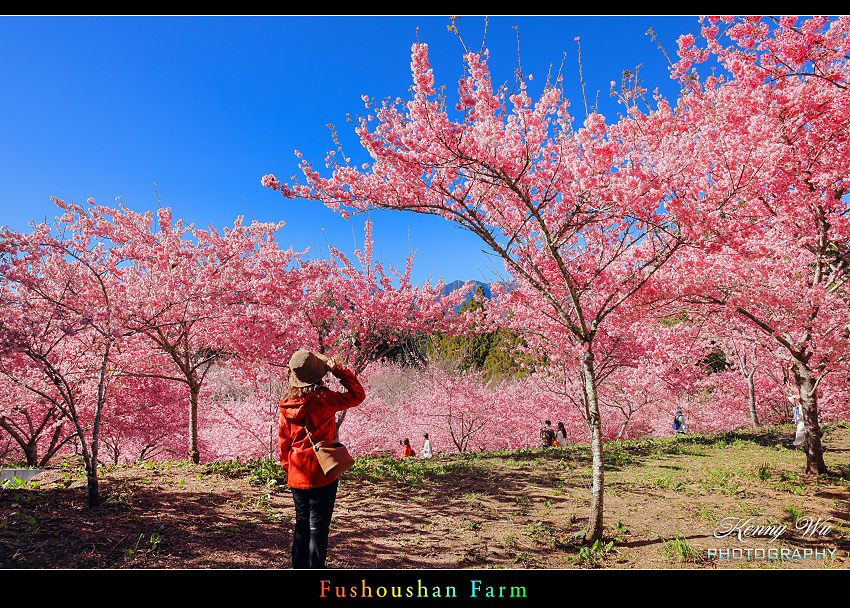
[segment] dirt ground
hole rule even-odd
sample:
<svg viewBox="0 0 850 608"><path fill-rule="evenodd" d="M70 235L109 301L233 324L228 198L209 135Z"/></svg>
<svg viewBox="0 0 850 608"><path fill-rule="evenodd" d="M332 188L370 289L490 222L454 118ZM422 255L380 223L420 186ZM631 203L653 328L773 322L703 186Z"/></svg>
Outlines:
<svg viewBox="0 0 850 608"><path fill-rule="evenodd" d="M596 547L580 542L589 511L590 461L586 446L467 455L439 455L430 461L363 459L341 480L331 532L328 568L343 569L850 569L850 425L827 427L823 437L830 476L804 477L804 455L785 446L791 427L711 436L690 436L606 445L605 538ZM289 569L294 512L290 492L234 466L231 470L174 462L105 467L100 474L101 493L108 499L95 509L86 507L85 481L79 467L67 465L43 472L28 487L0 489L0 568L13 569ZM722 536L736 522L742 532Z"/></svg>

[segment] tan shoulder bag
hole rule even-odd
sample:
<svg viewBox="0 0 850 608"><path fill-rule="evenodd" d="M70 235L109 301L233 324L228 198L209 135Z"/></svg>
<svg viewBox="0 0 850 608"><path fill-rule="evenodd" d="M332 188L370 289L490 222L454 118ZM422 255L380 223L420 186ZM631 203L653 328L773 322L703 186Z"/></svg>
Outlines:
<svg viewBox="0 0 850 608"><path fill-rule="evenodd" d="M305 425L305 429L318 459L319 464L326 476L331 477L336 476L352 467L355 461L345 446L336 439L320 441L318 444L314 442L309 430Z"/></svg>

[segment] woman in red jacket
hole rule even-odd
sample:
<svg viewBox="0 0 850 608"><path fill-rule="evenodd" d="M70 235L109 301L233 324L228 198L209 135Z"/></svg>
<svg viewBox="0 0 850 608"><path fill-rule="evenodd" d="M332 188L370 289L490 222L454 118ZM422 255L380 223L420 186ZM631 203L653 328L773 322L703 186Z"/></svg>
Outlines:
<svg viewBox="0 0 850 608"><path fill-rule="evenodd" d="M366 398L363 387L352 372L339 366L324 356L301 348L293 354L289 364L289 378L290 390L280 402L279 444L281 465L287 471L287 481L292 493L296 512L296 518L292 549L292 568L325 568L329 530L338 484L338 476L326 477L319 464L312 444L337 438L336 413L359 404ZM338 378L346 391L338 392L328 389L322 381L328 371Z"/></svg>
<svg viewBox="0 0 850 608"><path fill-rule="evenodd" d="M402 457L411 457L415 456L415 452L410 445L408 437L400 441L400 443L402 446Z"/></svg>

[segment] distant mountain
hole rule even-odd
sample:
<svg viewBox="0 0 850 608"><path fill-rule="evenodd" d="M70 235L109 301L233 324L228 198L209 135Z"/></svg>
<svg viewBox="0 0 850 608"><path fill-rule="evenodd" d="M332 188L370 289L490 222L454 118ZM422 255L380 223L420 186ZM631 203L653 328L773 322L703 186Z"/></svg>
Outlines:
<svg viewBox="0 0 850 608"><path fill-rule="evenodd" d="M466 281L456 280L444 286L441 292L442 295L447 295L463 287ZM489 283L483 283L479 281L471 281L481 287L485 296L489 299L491 296L491 288ZM476 289L472 289L466 301L468 301Z"/></svg>
<svg viewBox="0 0 850 608"><path fill-rule="evenodd" d="M466 282L467 281L457 280L445 285L441 291L441 295L447 295L463 287ZM507 285L501 282L491 283L485 283L475 280L471 281L471 282L481 287L486 298L489 299L492 297L492 286L497 285ZM470 301L476 290L474 287L467 295L464 301L465 304Z"/></svg>

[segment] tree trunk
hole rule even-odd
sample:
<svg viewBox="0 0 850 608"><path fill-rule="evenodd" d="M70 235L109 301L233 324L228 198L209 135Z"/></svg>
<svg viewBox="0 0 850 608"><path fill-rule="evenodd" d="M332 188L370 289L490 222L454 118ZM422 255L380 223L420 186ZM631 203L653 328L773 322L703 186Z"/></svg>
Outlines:
<svg viewBox="0 0 850 608"><path fill-rule="evenodd" d="M190 383L189 418L188 447L188 458L193 464L198 464L200 460L200 455L198 445L198 402L200 386L194 383Z"/></svg>
<svg viewBox="0 0 850 608"><path fill-rule="evenodd" d="M68 437L60 442L61 434L64 425L60 424L55 428L48 446L40 462L36 466L39 468L44 468L52 457L69 439Z"/></svg>
<svg viewBox="0 0 850 608"><path fill-rule="evenodd" d="M26 459L27 466L37 466L37 442L35 438L31 438L27 440L9 423L5 417L0 416L0 428L6 431L15 441L23 451Z"/></svg>
<svg viewBox="0 0 850 608"><path fill-rule="evenodd" d="M622 441L628 422L628 420L626 420L620 427L619 432L618 430L617 440L618 442Z"/></svg>
<svg viewBox="0 0 850 608"><path fill-rule="evenodd" d="M75 424L76 428L85 469L87 481L87 507L92 508L96 507L100 504L99 485L97 471L96 449L91 451L86 443L85 437L82 429L75 419Z"/></svg>
<svg viewBox="0 0 850 608"><path fill-rule="evenodd" d="M95 507L100 504L99 485L96 468L96 462L91 467L87 467L87 477L88 507Z"/></svg>
<svg viewBox="0 0 850 608"><path fill-rule="evenodd" d="M35 467L39 466L38 449L37 443L31 440L31 441L21 446L24 452L27 466L31 467Z"/></svg>
<svg viewBox="0 0 850 608"><path fill-rule="evenodd" d="M815 381L810 370L807 365L799 361L794 361L793 370L800 392L800 408L804 424L806 460L806 472L812 474L824 474L828 472L827 468L823 459L823 450L821 440L822 433L819 426L816 388Z"/></svg>
<svg viewBox="0 0 850 608"><path fill-rule="evenodd" d="M748 388L748 401L751 420L753 427L755 428L760 426L756 408L756 402L754 380L755 369L753 369L746 377Z"/></svg>
<svg viewBox="0 0 850 608"><path fill-rule="evenodd" d="M594 356L589 347L582 356L585 395L587 400L588 424L591 434L592 470L592 482L590 512L585 540L592 542L601 539L603 528L604 463L601 427L601 419L597 395L594 362Z"/></svg>

